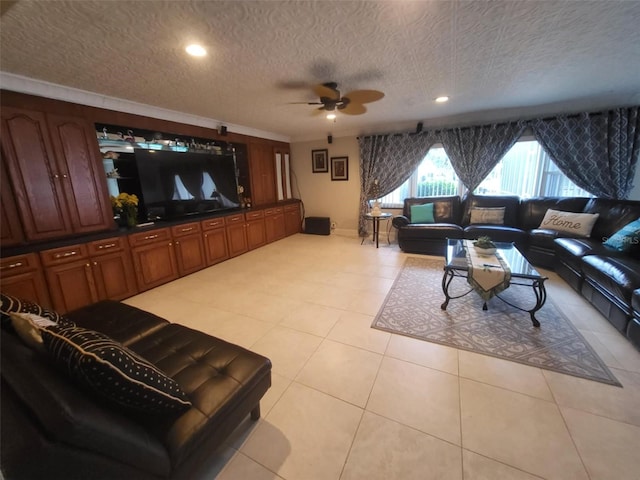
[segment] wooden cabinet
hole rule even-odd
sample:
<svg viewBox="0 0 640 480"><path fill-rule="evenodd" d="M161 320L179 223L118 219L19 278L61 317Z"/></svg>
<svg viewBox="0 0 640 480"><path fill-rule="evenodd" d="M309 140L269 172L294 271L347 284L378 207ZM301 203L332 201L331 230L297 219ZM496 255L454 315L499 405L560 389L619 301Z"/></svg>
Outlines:
<svg viewBox="0 0 640 480"><path fill-rule="evenodd" d="M171 227L171 231L174 242L178 272L180 276L186 275L205 268L206 264L206 257L204 245L199 222L192 222Z"/></svg>
<svg viewBox="0 0 640 480"><path fill-rule="evenodd" d="M176 256L169 228L163 228L129 235L129 242L139 291L144 291L179 278Z"/></svg>
<svg viewBox="0 0 640 480"><path fill-rule="evenodd" d="M222 217L202 221L201 225L203 232L203 237L206 256L206 261L207 267L223 261L229 258L229 252L227 243L227 239L225 227L225 218Z"/></svg>
<svg viewBox="0 0 640 480"><path fill-rule="evenodd" d="M266 238L266 242L269 243L286 237L284 210L283 207L272 207L264 210L264 218Z"/></svg>
<svg viewBox="0 0 640 480"><path fill-rule="evenodd" d="M54 309L60 313L65 313L98 301L98 293L92 272L87 247L84 243L40 252L41 260L45 269L46 277Z"/></svg>
<svg viewBox="0 0 640 480"><path fill-rule="evenodd" d="M12 295L18 298L35 302L43 306L52 307L44 275L39 257L37 253L29 253L27 254L4 258L0 260L0 287L2 292L6 294Z"/></svg>
<svg viewBox="0 0 640 480"><path fill-rule="evenodd" d="M245 213L246 226L247 244L248 249L251 250L258 248L266 244L266 234L264 218L264 210L256 210Z"/></svg>
<svg viewBox="0 0 640 480"><path fill-rule="evenodd" d="M285 226L286 236L292 235L301 231L301 220L300 205L299 203L284 205Z"/></svg>
<svg viewBox="0 0 640 480"><path fill-rule="evenodd" d="M249 159L251 186L251 191L253 206L258 206L276 202L276 188L275 167L273 159L273 147L269 144L253 143L249 145Z"/></svg>
<svg viewBox="0 0 640 480"><path fill-rule="evenodd" d="M226 231L229 254L230 257L234 257L247 252L249 250L247 241L245 216L242 212L237 214L225 217Z"/></svg>
<svg viewBox="0 0 640 480"><path fill-rule="evenodd" d="M0 243L2 247L14 246L23 242L24 236L18 215L17 208L14 198L13 192L8 178L6 169L1 156L0 159Z"/></svg>
<svg viewBox="0 0 640 480"><path fill-rule="evenodd" d="M35 241L64 237L74 234L106 230L114 225L94 132L84 119L45 114L41 112L9 107L2 107L2 148L15 196L26 240Z"/></svg>
<svg viewBox="0 0 640 480"><path fill-rule="evenodd" d="M126 238L116 237L87 243L47 250L40 252L41 261L45 268L46 277L54 309L63 313L106 299L121 300L137 294L134 273Z"/></svg>
<svg viewBox="0 0 640 480"><path fill-rule="evenodd" d="M107 299L120 300L130 297L138 293L133 265L128 244L126 237L116 237L92 242L88 244L91 266L99 300Z"/></svg>

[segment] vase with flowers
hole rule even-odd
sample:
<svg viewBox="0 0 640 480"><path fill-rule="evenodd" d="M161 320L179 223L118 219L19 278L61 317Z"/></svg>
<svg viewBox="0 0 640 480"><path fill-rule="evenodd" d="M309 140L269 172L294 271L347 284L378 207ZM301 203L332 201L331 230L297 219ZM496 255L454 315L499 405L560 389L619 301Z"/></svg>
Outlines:
<svg viewBox="0 0 640 480"><path fill-rule="evenodd" d="M134 194L130 194L123 192L116 196L111 196L111 202L114 213L114 215L119 215L121 225L131 228L135 227L138 223L138 205L139 201L137 196Z"/></svg>

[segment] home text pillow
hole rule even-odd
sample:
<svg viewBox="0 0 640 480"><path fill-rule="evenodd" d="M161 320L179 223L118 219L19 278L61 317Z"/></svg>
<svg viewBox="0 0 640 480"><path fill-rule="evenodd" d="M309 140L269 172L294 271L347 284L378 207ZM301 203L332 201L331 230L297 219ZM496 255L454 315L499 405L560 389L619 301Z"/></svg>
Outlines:
<svg viewBox="0 0 640 480"><path fill-rule="evenodd" d="M434 223L434 203L427 203L429 204L415 205L411 205L410 209L411 215L411 223Z"/></svg>
<svg viewBox="0 0 640 480"><path fill-rule="evenodd" d="M625 226L604 242L604 245L611 247L622 252L627 252L631 250L632 246L636 246L640 244L640 217Z"/></svg>
<svg viewBox="0 0 640 480"><path fill-rule="evenodd" d="M52 321L50 319L29 313L25 313L11 312L10 315L12 325L14 329L23 342L30 347L41 352L45 352L41 333L41 329L48 326L57 325Z"/></svg>
<svg viewBox="0 0 640 480"><path fill-rule="evenodd" d="M46 350L57 365L61 368L74 380L94 393L126 409L148 413L170 413L182 411L190 407L191 403L178 384L153 365L135 353L102 333L74 326L63 326L55 325L42 330L42 336Z"/></svg>
<svg viewBox="0 0 640 480"><path fill-rule="evenodd" d="M470 224L490 224L503 225L504 221L505 207L472 207L470 213Z"/></svg>
<svg viewBox="0 0 640 480"><path fill-rule="evenodd" d="M568 233L578 237L589 237L595 223L599 216L598 212L594 214L586 213L575 213L548 209L539 227L541 229L545 229Z"/></svg>
<svg viewBox="0 0 640 480"><path fill-rule="evenodd" d="M8 294L0 293L0 309L2 325L5 328L11 329L11 320L9 316L11 312L25 313L29 313L37 315L41 317L47 318L56 323L67 325L74 325L74 323L53 310L49 310L34 302L23 300Z"/></svg>

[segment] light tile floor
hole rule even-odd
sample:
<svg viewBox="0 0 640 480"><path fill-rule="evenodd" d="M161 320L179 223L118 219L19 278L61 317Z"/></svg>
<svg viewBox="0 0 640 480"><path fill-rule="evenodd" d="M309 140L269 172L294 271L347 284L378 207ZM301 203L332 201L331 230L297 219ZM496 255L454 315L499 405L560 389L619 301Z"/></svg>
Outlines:
<svg viewBox="0 0 640 480"><path fill-rule="evenodd" d="M518 480L541 479L640 480L640 354L601 315L552 272L547 272L549 297L582 332L625 387L619 388L371 329L371 323L407 256L395 245L381 244L379 249L356 238L298 234L129 299L128 303L267 355L273 361L273 385L261 402L262 417L258 422L244 421L199 477L203 479L283 479L287 480L376 479Z"/></svg>

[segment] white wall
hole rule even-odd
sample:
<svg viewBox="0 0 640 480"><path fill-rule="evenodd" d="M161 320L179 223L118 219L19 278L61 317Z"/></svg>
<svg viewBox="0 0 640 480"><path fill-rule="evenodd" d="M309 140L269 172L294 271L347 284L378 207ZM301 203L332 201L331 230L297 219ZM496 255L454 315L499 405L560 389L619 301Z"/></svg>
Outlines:
<svg viewBox="0 0 640 480"><path fill-rule="evenodd" d="M359 149L356 137L333 138L333 144L328 144L326 140L320 140L296 143L291 143L291 157L293 192L295 196L301 198L304 203L306 217L315 216L330 217L331 222L335 222L337 228L333 233L343 235L357 235L358 221L358 211L360 190ZM348 181L331 181L331 173L330 158L348 156ZM311 151L317 149L328 149L329 163L329 173L312 173Z"/></svg>

